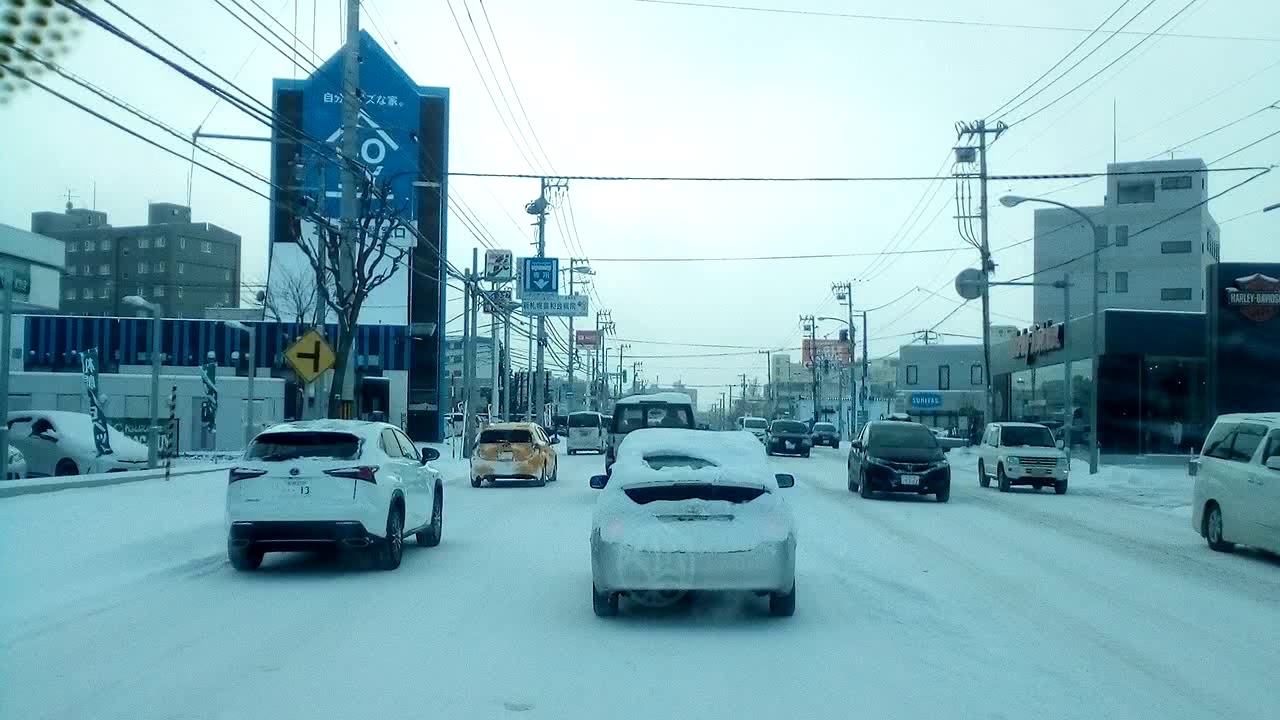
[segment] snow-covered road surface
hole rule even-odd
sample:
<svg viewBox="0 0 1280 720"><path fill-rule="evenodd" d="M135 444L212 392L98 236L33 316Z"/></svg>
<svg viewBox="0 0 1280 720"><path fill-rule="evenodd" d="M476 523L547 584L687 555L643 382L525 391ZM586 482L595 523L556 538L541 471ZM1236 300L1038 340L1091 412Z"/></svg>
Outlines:
<svg viewBox="0 0 1280 720"><path fill-rule="evenodd" d="M625 609L616 619L591 614L589 533L594 495L586 480L604 465L598 456L563 456L559 482L545 487L469 488L457 461L446 462L445 540L437 549L408 545L399 571L378 572L303 554L270 555L258 573L236 573L226 564L222 523L224 473L9 499L0 504L0 572L6 587L0 621L0 718L245 719L308 718L834 718L1272 718L1277 711L1276 669L1280 662L1280 560L1249 551L1227 556L1208 551L1181 513L1129 504L1074 484L1071 495L979 489L971 455L956 452L951 503L922 498L861 499L845 489L844 452L822 448L811 459L771 458L771 465L798 478L789 493L800 528L797 613L794 618L769 618L766 599L733 595L697 596L689 604L664 611Z"/></svg>

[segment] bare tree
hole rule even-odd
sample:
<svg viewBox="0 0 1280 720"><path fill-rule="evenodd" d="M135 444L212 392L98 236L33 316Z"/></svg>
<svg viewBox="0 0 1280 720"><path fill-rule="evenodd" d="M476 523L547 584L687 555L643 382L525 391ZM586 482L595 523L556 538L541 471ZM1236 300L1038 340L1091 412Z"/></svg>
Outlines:
<svg viewBox="0 0 1280 720"><path fill-rule="evenodd" d="M264 308L265 316L278 322L303 324L309 322L309 318L314 317L318 296L315 272L313 268L288 267L286 263L280 263L273 270L269 282L264 286L260 301L256 296L253 304Z"/></svg>
<svg viewBox="0 0 1280 720"><path fill-rule="evenodd" d="M351 355L357 321L362 308L372 291L386 282L396 273L408 252L409 244L393 242L405 237L410 230L406 221L407 199L403 207L392 206L391 182L372 179L366 175L357 187L358 211L352 239L347 249L351 256L352 272L349 281L338 272L345 240L338 220L320 214L316 203L310 203L304 218L315 226L314 243L304 238L297 244L311 265L310 280L313 292L319 292L326 306L334 313L338 327L334 379L329 388L328 413L331 418L339 416L339 402L343 389L346 365Z"/></svg>

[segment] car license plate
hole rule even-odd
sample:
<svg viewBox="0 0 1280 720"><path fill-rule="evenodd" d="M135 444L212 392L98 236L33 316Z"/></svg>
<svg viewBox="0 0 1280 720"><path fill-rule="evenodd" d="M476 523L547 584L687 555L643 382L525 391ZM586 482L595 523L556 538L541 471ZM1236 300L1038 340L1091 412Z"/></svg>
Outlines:
<svg viewBox="0 0 1280 720"><path fill-rule="evenodd" d="M900 478L900 483L905 486L918 486L921 478L917 475L902 475Z"/></svg>
<svg viewBox="0 0 1280 720"><path fill-rule="evenodd" d="M785 445L786 449L790 450L795 448L794 447L794 443L792 442L786 442Z"/></svg>
<svg viewBox="0 0 1280 720"><path fill-rule="evenodd" d="M505 452L498 452L498 460L503 461L511 461L513 458L513 453L509 451Z"/></svg>

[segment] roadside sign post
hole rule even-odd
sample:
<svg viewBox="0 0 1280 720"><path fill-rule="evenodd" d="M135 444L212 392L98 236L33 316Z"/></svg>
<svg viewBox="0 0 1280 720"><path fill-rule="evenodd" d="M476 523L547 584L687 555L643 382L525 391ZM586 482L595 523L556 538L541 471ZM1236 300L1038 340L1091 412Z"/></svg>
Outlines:
<svg viewBox="0 0 1280 720"><path fill-rule="evenodd" d="M285 358L304 383L311 384L320 378L322 374L334 366L335 354L322 335L315 328L306 332L285 351Z"/></svg>
<svg viewBox="0 0 1280 720"><path fill-rule="evenodd" d="M0 281L3 285L3 293L2 320L0 320L0 422L0 449L0 481L8 478L8 457L9 453L8 434L9 360L11 354L10 341L12 318L12 309L16 271L12 269L5 269L0 277ZM28 291L30 282L27 278Z"/></svg>
<svg viewBox="0 0 1280 720"><path fill-rule="evenodd" d="M547 257L527 257L521 259L521 269L519 286L522 298L527 294L536 293L552 295L559 293L559 259Z"/></svg>

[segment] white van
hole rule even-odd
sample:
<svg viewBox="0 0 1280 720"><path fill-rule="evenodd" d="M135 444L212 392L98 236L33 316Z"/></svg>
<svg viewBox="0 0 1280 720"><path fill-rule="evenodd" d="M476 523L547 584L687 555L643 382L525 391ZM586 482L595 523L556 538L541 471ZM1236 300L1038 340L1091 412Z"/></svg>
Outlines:
<svg viewBox="0 0 1280 720"><path fill-rule="evenodd" d="M604 417L601 413L588 411L569 413L567 420L568 437L567 442L567 450L570 455L583 451L589 451L597 453L604 453L607 445L608 429L604 421Z"/></svg>
<svg viewBox="0 0 1280 720"><path fill-rule="evenodd" d="M1207 436L1199 456L1193 459L1190 470L1194 477L1192 526L1215 551L1230 552L1238 543L1280 554L1280 413L1242 413L1219 416Z"/></svg>

